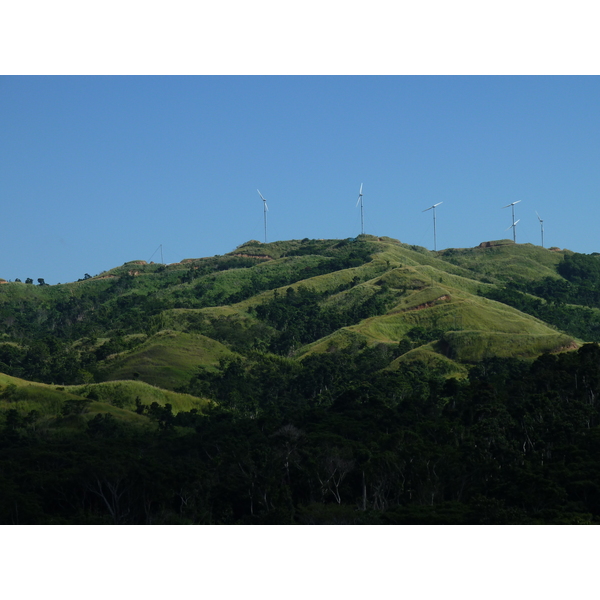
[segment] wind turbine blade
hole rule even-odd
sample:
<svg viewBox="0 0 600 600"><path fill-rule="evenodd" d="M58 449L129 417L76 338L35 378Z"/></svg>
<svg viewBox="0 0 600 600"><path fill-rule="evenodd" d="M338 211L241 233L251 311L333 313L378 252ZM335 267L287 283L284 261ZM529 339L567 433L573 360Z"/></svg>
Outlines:
<svg viewBox="0 0 600 600"><path fill-rule="evenodd" d="M538 211L534 211L536 212L536 215L538 219L540 222L541 224L543 221L537 212Z"/></svg>
<svg viewBox="0 0 600 600"><path fill-rule="evenodd" d="M361 182L358 198L357 203L358 206L358 203L363 195L362 193L363 185Z"/></svg>
<svg viewBox="0 0 600 600"><path fill-rule="evenodd" d="M266 202L266 201L264 203L265 209L268 213L268 206Z"/></svg>
<svg viewBox="0 0 600 600"><path fill-rule="evenodd" d="M262 195L258 189L257 190L257 191L260 197L264 202L265 200L265 199Z"/></svg>
<svg viewBox="0 0 600 600"><path fill-rule="evenodd" d="M511 204L516 204L522 201L519 201L521 200L517 201L516 201Z"/></svg>
<svg viewBox="0 0 600 600"><path fill-rule="evenodd" d="M435 204L431 207L434 208L438 206L443 203L443 202L443 201L436 204Z"/></svg>
<svg viewBox="0 0 600 600"><path fill-rule="evenodd" d="M504 230L506 231L512 228L514 225L512 225L507 228Z"/></svg>
<svg viewBox="0 0 600 600"><path fill-rule="evenodd" d="M432 209L434 207L432 206L422 211L423 212L425 212Z"/></svg>
<svg viewBox="0 0 600 600"><path fill-rule="evenodd" d="M513 225L514 226L516 226L520 220L519 218Z"/></svg>

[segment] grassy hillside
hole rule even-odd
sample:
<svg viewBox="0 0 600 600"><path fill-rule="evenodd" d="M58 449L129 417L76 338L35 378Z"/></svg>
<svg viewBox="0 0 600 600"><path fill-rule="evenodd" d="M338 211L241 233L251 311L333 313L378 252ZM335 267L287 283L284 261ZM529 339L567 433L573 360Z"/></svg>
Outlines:
<svg viewBox="0 0 600 600"><path fill-rule="evenodd" d="M127 411L134 411L136 407L136 399L147 406L155 402L161 406L169 404L173 407L173 413L176 414L182 411L188 411L195 409L201 411L209 405L209 401L185 394L175 392L157 387L141 381L111 381L98 384L87 384L83 386L70 386L65 388L65 392L87 397L91 395L98 398L98 403L112 406ZM89 410L94 413L94 404Z"/></svg>
<svg viewBox="0 0 600 600"><path fill-rule="evenodd" d="M159 388L140 381L119 381L79 386L55 386L27 381L0 373L0 414L13 410L22 416L35 415L31 422L38 429L43 428L49 432L58 431L65 427L85 428L85 424L96 416L109 414L122 422L137 425L147 425L149 420L135 412L137 401L148 406L155 402L162 407L170 404L174 414L195 409L201 412L210 404L208 400Z"/></svg>
<svg viewBox="0 0 600 600"><path fill-rule="evenodd" d="M501 240L493 242L488 242L474 248L466 249L448 249L438 252L439 258L451 264L464 268L475 274L480 278L495 282L502 282L516 280L532 281L548 277L560 278L555 268L569 251L551 250L530 244L516 244L510 240Z"/></svg>
<svg viewBox="0 0 600 600"><path fill-rule="evenodd" d="M200 365L213 366L217 365L220 359L232 355L231 351L221 343L200 334L185 333L180 331L164 330L152 336L142 344L131 350L114 355L106 359L102 368L102 376L107 380L138 380L169 390L173 390L187 383Z"/></svg>
<svg viewBox="0 0 600 600"><path fill-rule="evenodd" d="M398 369L401 365L416 362L424 363L429 369L446 377L451 377L459 379L464 379L468 374L468 370L466 366L445 356L438 343L428 343L409 351L392 361L387 369L392 370Z"/></svg>
<svg viewBox="0 0 600 600"><path fill-rule="evenodd" d="M599 345L581 343L600 340L600 258L503 241L435 252L387 238L366 235L344 240L292 240L263 244L251 240L229 254L162 265L133 261L96 276L57 286L2 283L0 293L0 523L211 523L586 523L600 520L600 496L596 484L600 416Z"/></svg>
<svg viewBox="0 0 600 600"><path fill-rule="evenodd" d="M239 358L243 363L259 352L270 352L305 362L306 358L345 349L356 352L383 344L391 349L389 367L419 360L448 374L464 374L466 366L489 356L528 357L575 347L586 339L583 319L599 309L588 300L584 309L576 303L586 265L568 263L577 273L577 289L560 272L570 251L553 251L528 244L515 244L507 240L484 243L475 248L431 251L390 238L364 235L343 240L288 240L266 244L249 240L227 255L185 260L169 266L134 260L103 273L74 282L54 286L11 283L0 285L0 372L42 383L81 386L128 379L131 385L145 383L164 390L184 389L200 370L217 372L225 362ZM556 309L550 299L554 290L550 282L569 287L568 304ZM520 285L526 294L516 297L510 285ZM560 329L563 322L577 333L576 337ZM547 315L551 325L538 315Z"/></svg>
<svg viewBox="0 0 600 600"><path fill-rule="evenodd" d="M385 290L392 300L389 309L383 314L368 318L336 332L302 349L299 354L326 352L335 347L343 348L359 341L371 345L379 343L391 344L401 342L413 328L439 330L438 344L430 348L428 353L434 352L461 362L476 362L486 356L533 356L567 347L577 347L574 339L558 332L538 319L498 302L491 301L478 295L481 290L491 289L492 285L475 280L481 273L473 273L472 278L449 272L435 268L440 261L430 257L421 264L414 264L421 253L404 248L388 245L384 255L399 261L408 257L414 265L391 268L381 275L354 287L329 297L324 304L348 309ZM531 248L525 248L525 266L520 272L531 271ZM546 273L547 267L543 265L536 273L536 278L542 278ZM489 255L476 263L481 267L487 261L495 263ZM495 273L496 277L505 267L502 263ZM509 255L514 260L514 246ZM468 335L457 335L464 330ZM412 348L412 357L417 356Z"/></svg>

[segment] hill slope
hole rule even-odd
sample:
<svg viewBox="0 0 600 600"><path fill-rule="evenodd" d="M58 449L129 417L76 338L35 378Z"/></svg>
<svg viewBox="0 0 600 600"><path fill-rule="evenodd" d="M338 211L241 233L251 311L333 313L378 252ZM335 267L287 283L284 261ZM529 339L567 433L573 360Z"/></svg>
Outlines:
<svg viewBox="0 0 600 600"><path fill-rule="evenodd" d="M134 261L95 277L55 287L6 282L0 290L0 523L211 523L586 523L600 520L600 494L596 485L600 414L600 346L580 342L600 340L600 258L501 241L476 248L432 252L391 239L364 236L346 240L295 240L265 244L252 241L223 256L158 265Z"/></svg>
<svg viewBox="0 0 600 600"><path fill-rule="evenodd" d="M580 341L590 341L580 323L591 310L590 332L596 319L600 321L600 309L588 300L579 307L576 294L584 288L565 277L564 265L573 263L570 251L552 251L528 244L520 245L508 241L488 242L471 249L447 249L436 253L389 238L365 235L345 240L291 240L263 244L252 240L223 256L186 260L169 266L132 261L102 274L75 282L51 287L9 282L0 287L0 372L38 382L77 385L120 379L139 380L168 390L184 389L200 367L211 370L237 357L243 361L257 352L269 352L305 361L306 357L345 348L362 349L384 344L389 350L389 369L406 361L425 360L449 374L465 373L465 366L490 356L533 358L544 352L554 352L576 347ZM567 286L571 302L557 307L546 291L554 285ZM577 270L593 268L593 260Z"/></svg>

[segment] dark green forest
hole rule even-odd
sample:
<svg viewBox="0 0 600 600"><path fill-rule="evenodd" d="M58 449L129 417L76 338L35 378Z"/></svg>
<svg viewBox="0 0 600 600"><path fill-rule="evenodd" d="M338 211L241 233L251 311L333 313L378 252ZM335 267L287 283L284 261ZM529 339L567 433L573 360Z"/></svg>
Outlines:
<svg viewBox="0 0 600 600"><path fill-rule="evenodd" d="M13 282L0 286L0 520L1 524L592 524L600 520L600 258L507 244L438 254L385 238L363 236L350 240L302 240L264 245L252 241L228 255L168 265L130 263L101 275L58 286ZM506 256L517 268L503 266Z"/></svg>
<svg viewBox="0 0 600 600"><path fill-rule="evenodd" d="M237 361L225 362L209 378L200 372L190 384L191 391L212 396L219 403L202 415L193 410L174 415L170 406L137 404L136 410L158 425L145 432L122 423L107 413L88 420L83 430L46 437L35 430L35 415L20 417L15 409L8 410L2 432L0 517L3 523L54 523L217 524L221 523L472 524L596 523L600 515L600 347L589 343L576 352L557 356L545 355L528 365L516 359L488 359L472 369L467 380L443 379L417 363L395 372L380 371L388 358L382 349L347 351L293 365L275 356L257 356L246 369ZM85 399L65 408L63 419L82 419Z"/></svg>

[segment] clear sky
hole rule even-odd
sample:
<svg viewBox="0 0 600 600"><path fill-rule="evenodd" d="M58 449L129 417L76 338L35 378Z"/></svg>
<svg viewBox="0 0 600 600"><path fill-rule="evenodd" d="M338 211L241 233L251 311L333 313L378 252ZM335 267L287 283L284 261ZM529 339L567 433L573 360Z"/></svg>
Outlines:
<svg viewBox="0 0 600 600"><path fill-rule="evenodd" d="M536 210L544 220L545 244L587 253L599 251L600 189L600 78L593 76L107 76L5 76L0 79L0 278L43 278L49 283L67 282L135 260L160 260L159 244L166 262L225 253L251 239L263 240L263 208L257 187L268 201L268 239L345 238L360 234L360 210L355 206L362 182L366 232L433 249L432 212L421 212L437 201L437 249L474 246L483 241L512 237L510 209L501 208L516 200L517 242L542 243Z"/></svg>

